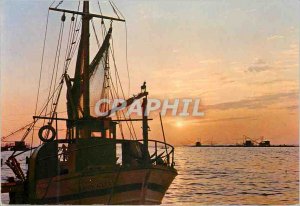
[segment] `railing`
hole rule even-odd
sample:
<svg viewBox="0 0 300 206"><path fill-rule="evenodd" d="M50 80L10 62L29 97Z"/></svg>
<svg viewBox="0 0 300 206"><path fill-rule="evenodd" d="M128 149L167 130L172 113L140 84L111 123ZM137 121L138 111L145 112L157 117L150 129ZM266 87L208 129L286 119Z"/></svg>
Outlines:
<svg viewBox="0 0 300 206"><path fill-rule="evenodd" d="M171 145L161 141L155 140L148 140L149 145L148 148L150 155L151 161L157 165L168 165L166 166L174 167L175 164L174 159L174 147ZM139 140L137 141L141 142L144 140ZM154 152L153 150L154 148Z"/></svg>
<svg viewBox="0 0 300 206"><path fill-rule="evenodd" d="M174 167L175 164L174 159L174 147L171 145L161 141L155 140L148 140L149 146L148 144L148 149L151 163L157 165L163 165L171 167ZM66 145L64 148L60 145L73 142L76 142L76 140L71 140L61 139L59 140L55 140L58 144L58 154L56 155L51 155L43 158L38 161L40 161L45 160L54 156L57 156L59 161L62 162L66 162L68 159L68 149L69 149ZM121 144L124 142L130 142L134 141L143 143L143 140L127 140L117 139L115 143L116 144ZM101 147L112 143L104 143L106 144L93 145L88 147L88 148ZM83 149L87 149L85 148L80 148ZM80 149L76 149L74 150L78 150Z"/></svg>

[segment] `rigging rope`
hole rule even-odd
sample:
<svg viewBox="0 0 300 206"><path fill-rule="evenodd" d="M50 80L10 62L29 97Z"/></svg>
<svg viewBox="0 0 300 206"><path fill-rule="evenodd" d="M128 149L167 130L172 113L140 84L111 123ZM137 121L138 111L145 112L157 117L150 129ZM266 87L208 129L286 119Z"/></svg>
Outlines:
<svg viewBox="0 0 300 206"><path fill-rule="evenodd" d="M126 120L125 122L129 130L130 136L130 138L134 139L133 138L137 139L136 136L136 134L134 128L133 129L133 134L131 130L131 126ZM114 91L116 96L117 96L118 99L119 97L119 95L117 93L113 83L112 80L111 80L113 91ZM119 119L119 112L121 112L124 117L126 116L124 111L122 110L116 112L117 115L117 119ZM124 139L124 135L122 130L121 132L123 140ZM120 126L120 131L122 127L123 126ZM110 92L112 92L111 89ZM114 95L112 94L111 94L112 96ZM130 118L131 117L127 118L130 119ZM113 78L109 78L111 79ZM132 123L131 121L130 123ZM119 125L121 125L120 123Z"/></svg>
<svg viewBox="0 0 300 206"><path fill-rule="evenodd" d="M124 22L125 24L125 45L126 61L126 65L128 80L128 98L130 95L130 89L131 85L130 74L129 70L128 57L128 31L126 21ZM123 19L125 19L124 15L122 13L118 8L113 1L110 1L110 4L116 9Z"/></svg>
<svg viewBox="0 0 300 206"><path fill-rule="evenodd" d="M56 101L54 102L57 102L60 96L63 84L63 75L60 82L56 89L55 88L55 84L53 82L54 69L56 68L56 76L55 81L56 83L57 76L57 72L59 63L59 59L58 59L56 64L54 63L51 82L51 86L49 90L49 94L47 99L45 103L42 107L38 116L42 115L43 114L45 110L45 115L47 115L46 111L51 100L53 104L53 98L54 98L57 91L59 91L56 97ZM49 18L49 10L48 10L46 22L46 26L43 45L41 64L40 70L38 87L37 96L34 115L37 116L37 110L39 99L40 89L41 83L41 79L43 68L44 57L46 44L47 35ZM35 125L38 120L39 119L35 119L34 121L17 130L6 136L1 138L3 140L14 134L27 128L26 132L23 135L21 141L24 141L30 132L33 131L32 133L31 144L31 149L33 145L33 141L34 131ZM76 42L79 36L78 34L80 29L80 22L77 30L76 28L76 24L78 15L76 15L76 19L75 23L73 27L72 36L73 41L72 40L71 46L68 46L69 50L69 54L71 54L71 58L69 55L69 57L71 60L79 44ZM63 22L62 22L59 34L59 38L57 48L59 48L59 52L56 51L56 55L55 58L59 58L60 54L61 47L63 34L63 25L64 19L65 21L65 17L63 14L62 20ZM55 104L55 106L53 110L52 109L53 114L54 114L57 108L57 104ZM53 92L51 96L50 96L52 85L53 84ZM75 44L74 50L72 51L73 47L73 43ZM55 2L54 0L50 6L51 7ZM80 2L79 2L78 6L78 10L79 10ZM67 70L67 66L64 71L66 72ZM16 151L14 151L14 153L10 156L14 155ZM62 2L61 0L60 5ZM73 17L72 18L74 21Z"/></svg>
<svg viewBox="0 0 300 206"><path fill-rule="evenodd" d="M113 5L111 1L109 1L110 4L114 12L117 16L119 18L120 18L117 11L116 10Z"/></svg>
<svg viewBox="0 0 300 206"><path fill-rule="evenodd" d="M58 8L63 2L63 0L61 0L57 5L55 8ZM50 7L51 7L51 6L50 5Z"/></svg>
<svg viewBox="0 0 300 206"><path fill-rule="evenodd" d="M70 55L70 57L68 58L72 59L75 53L77 48L78 48L80 42L79 38L80 40L79 32L81 28L81 20L78 24L80 25L76 28L78 29L75 29L76 27L74 28L75 30L73 33L73 39L72 44L75 44L74 48L72 45L73 48L71 48ZM65 69L64 73L67 73L71 60L67 62L69 63L68 64L66 68Z"/></svg>
<svg viewBox="0 0 300 206"><path fill-rule="evenodd" d="M52 114L51 119L49 123L52 124L55 113L56 115L57 106L58 108L58 103L61 93L64 81L64 75L66 74L68 67L65 67L60 80L59 89L55 100L54 107L52 111ZM70 48L69 53L70 54L72 49L72 45L68 47ZM68 58L65 60L68 61ZM79 9L79 6L78 7Z"/></svg>
<svg viewBox="0 0 300 206"><path fill-rule="evenodd" d="M76 50L78 44L77 43L77 37L79 29L76 29L77 25L78 15L76 15L75 19L75 23L74 20L74 16L72 16L71 21L70 29L68 39L68 44L66 52L65 61L64 70L63 74L65 74L66 73L69 66L71 62L73 55L72 49L73 49L74 44L76 44L74 50ZM79 1L77 9L77 11L79 11L80 5L80 1ZM69 42L70 32L71 30L71 37Z"/></svg>
<svg viewBox="0 0 300 206"><path fill-rule="evenodd" d="M67 63L65 62L66 67L63 69L63 73L62 73L59 85L59 90L56 97L54 104L53 103L54 107L52 111L52 113L51 120L50 118L49 124L52 124L54 116L56 115L56 111L58 106L58 103L61 93L63 87L65 74L67 73L68 67L70 64L70 60L71 62L72 57L68 56L68 57L66 56L65 61L67 61ZM73 41L69 41L70 37L70 35L68 37L68 44L70 44L71 45L67 45L67 48L66 55L67 53L69 47L69 53L67 54L71 54L72 49L73 45ZM73 31L70 33L69 31L69 34L73 34L73 36L74 38L75 28L77 28L72 25L75 19L74 16L71 18L71 22L70 29L73 28ZM63 14L62 20L63 22L65 21L65 17ZM79 10L80 4L79 2L78 6L78 10ZM76 19L75 23L76 22L77 22L77 14Z"/></svg>
<svg viewBox="0 0 300 206"><path fill-rule="evenodd" d="M112 46L111 51L114 64L116 77L118 79L118 83L119 83L122 95L125 100L125 96L123 88L121 84L121 82L119 74L117 69L116 62L114 54L113 39L112 40ZM130 120L129 125L129 127L128 127L130 131L132 129L135 135L135 139L136 138L136 134L135 129L132 122ZM122 113L124 117L125 118L126 118L124 112L122 112ZM130 114L128 119L131 119ZM118 86L117 84L116 86ZM119 96L118 97L119 99Z"/></svg>
<svg viewBox="0 0 300 206"><path fill-rule="evenodd" d="M111 53L113 60L115 71L116 83L117 91L115 91L117 98L119 98L118 91L118 82L119 84L123 98L125 99L125 96L123 88L121 82L120 78L116 64L115 56L114 54L113 37L111 37L112 46L110 48ZM127 34L127 26L125 21L126 37L126 62L127 74L129 82L128 89L128 98L130 95L130 79L128 62L128 58L127 39L128 39ZM110 4L115 14L119 17L118 12L123 17L121 18L125 19L123 15L117 7L113 2L109 1ZM129 125L127 121L126 123L130 133L132 134L133 133L131 131L132 129L136 139L136 137L135 129L132 122L129 123ZM103 38L104 38L106 31L106 29L105 25L102 20L101 24L103 25ZM96 2L98 2L98 6L100 13L101 15L102 13L101 7L99 1ZM124 111L121 111L124 117L125 119L125 116ZM111 81L113 88L113 82ZM121 121L120 124L118 125L121 125ZM129 118L130 120L130 115Z"/></svg>
<svg viewBox="0 0 300 206"><path fill-rule="evenodd" d="M94 31L96 40L98 47L99 49L100 47L100 45L96 31L93 19L91 19L93 31Z"/></svg>
<svg viewBox="0 0 300 206"><path fill-rule="evenodd" d="M32 124L33 124L33 121L31 122L28 124L27 124L24 126L12 132L8 135L1 137L1 142L6 142L5 139L21 131L25 129Z"/></svg>
<svg viewBox="0 0 300 206"><path fill-rule="evenodd" d="M68 63L69 53L70 55L71 40L72 42L71 36L74 37L72 36L74 24L74 14L71 19L71 20L68 36L67 43L67 47L65 55L64 69Z"/></svg>
<svg viewBox="0 0 300 206"><path fill-rule="evenodd" d="M42 53L41 64L39 76L38 88L36 101L35 110L34 114L36 115L39 99L40 87L41 81L41 77L43 68L44 56L46 43L48 27L49 17L49 11L48 9L46 21L46 26L45 30L43 46ZM32 149L33 141L34 131L33 131L31 140L31 144L30 146ZM54 3L56 1L53 1L50 6L51 7ZM34 121L33 126L35 123Z"/></svg>
<svg viewBox="0 0 300 206"><path fill-rule="evenodd" d="M53 84L53 80L55 72L56 64L58 56L59 53L60 55L60 53L59 49L60 51L61 40L62 32L63 34L64 21L62 21L60 27L58 42L57 44L55 56L54 63L52 71L51 81L50 82L50 86L48 96L47 100L48 98L48 101L52 90L52 84L54 89L55 88L55 84ZM45 115L46 115L48 108L48 106L45 111ZM52 107L50 104L50 108ZM44 122L45 124L45 119ZM52 102L53 104L53 101Z"/></svg>
<svg viewBox="0 0 300 206"><path fill-rule="evenodd" d="M29 128L28 127L26 131L23 135L21 141L24 141L30 132L31 131L33 130L32 134L32 138L33 138L34 130L35 123L39 120L37 119L36 119L32 122L33 123L28 125L30 125ZM51 95L49 102L48 100L42 108L38 116L39 116L43 113L45 109L48 105L50 101L54 96L54 94L52 94L52 97ZM13 156L14 156L14 155L16 151L15 151L10 155ZM32 142L31 144L31 149L32 147ZM56 91L58 88L55 90Z"/></svg>
<svg viewBox="0 0 300 206"><path fill-rule="evenodd" d="M57 61L55 74L54 85L54 87L57 83L57 76L59 68L60 56L61 49L62 43L62 41L64 30L65 14L63 14L62 19L63 25L62 29L62 33L59 42L60 40L60 43L59 48ZM54 112L56 111L53 111L53 106L56 106L58 102L54 102L53 104L53 100L52 98L52 102L50 106L51 106L50 109L50 111Z"/></svg>
<svg viewBox="0 0 300 206"><path fill-rule="evenodd" d="M46 43L47 35L48 28L49 16L49 11L48 9L46 21L46 25L44 37L43 46L42 53L41 64L39 76L38 88L36 101L35 110L34 114L36 115L38 105L39 97L40 87L41 81L41 77L43 68L44 56ZM53 1L53 3L49 6L51 7L55 1Z"/></svg>

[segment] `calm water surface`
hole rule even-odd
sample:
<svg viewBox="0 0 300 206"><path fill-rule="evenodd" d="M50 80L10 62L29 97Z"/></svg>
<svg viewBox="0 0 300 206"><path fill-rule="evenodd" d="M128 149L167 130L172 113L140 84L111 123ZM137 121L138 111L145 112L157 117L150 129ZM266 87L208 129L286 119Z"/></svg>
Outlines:
<svg viewBox="0 0 300 206"><path fill-rule="evenodd" d="M299 202L299 193L298 148L240 148L236 147L218 148L197 148L179 147L175 149L176 155L176 164L179 174L171 186L166 195L163 203L168 204L174 203L199 204L274 204L278 205L287 204L295 204Z"/></svg>
<svg viewBox="0 0 300 206"><path fill-rule="evenodd" d="M206 148L183 147L176 147L175 154L176 167L179 174L170 187L163 201L164 204L242 204L274 204L278 205L287 204L297 204L299 200L298 148ZM10 175L10 170L4 165L1 170L2 181L5 181L7 176ZM8 195L2 194L2 199L3 203L8 203ZM19 158L25 170L25 154ZM11 152L3 152L2 158L8 157Z"/></svg>

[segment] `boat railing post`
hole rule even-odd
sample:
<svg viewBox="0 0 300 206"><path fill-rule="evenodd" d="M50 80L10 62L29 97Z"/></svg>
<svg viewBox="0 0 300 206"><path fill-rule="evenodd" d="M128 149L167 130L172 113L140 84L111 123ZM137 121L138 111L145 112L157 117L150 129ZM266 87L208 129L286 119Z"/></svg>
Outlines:
<svg viewBox="0 0 300 206"><path fill-rule="evenodd" d="M148 143L148 132L149 128L148 123L147 104L148 101L147 98L148 95L147 95L143 98L142 107L142 121L143 139L143 144L145 155L149 156ZM144 82L144 83L141 87L141 91L144 92L146 92L146 82ZM148 157L145 158L148 159Z"/></svg>
<svg viewBox="0 0 300 206"><path fill-rule="evenodd" d="M56 125L56 141L58 138L58 123L57 116L57 112L55 112L56 123L55 121Z"/></svg>
<svg viewBox="0 0 300 206"><path fill-rule="evenodd" d="M168 166L170 163L169 159L169 155L166 141L164 130L163 124L162 120L161 113L159 113L160 120L162 132L163 136L165 149L166 153L167 162Z"/></svg>
<svg viewBox="0 0 300 206"><path fill-rule="evenodd" d="M116 139L116 124L113 124L113 139Z"/></svg>
<svg viewBox="0 0 300 206"><path fill-rule="evenodd" d="M172 148L172 161L171 166L174 167L174 148Z"/></svg>
<svg viewBox="0 0 300 206"><path fill-rule="evenodd" d="M157 159L157 142L155 140L155 159Z"/></svg>

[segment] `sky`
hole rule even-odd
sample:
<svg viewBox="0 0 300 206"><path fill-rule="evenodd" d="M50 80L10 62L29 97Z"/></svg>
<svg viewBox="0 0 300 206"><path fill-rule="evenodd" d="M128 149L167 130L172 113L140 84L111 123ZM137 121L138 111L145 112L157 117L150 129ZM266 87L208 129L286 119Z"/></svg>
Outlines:
<svg viewBox="0 0 300 206"><path fill-rule="evenodd" d="M126 93L129 87L126 66L126 49L130 74L130 95L138 93L143 82L147 81L150 98L168 99L201 98L200 109L204 111L204 117L182 117L164 116L163 120L167 141L176 145L189 145L198 140L205 144L230 144L241 143L244 135L257 139L263 136L275 144L298 144L299 128L299 1L293 0L258 0L246 0L152 1L128 1L114 1L125 17L126 23L113 22L113 33L114 47L117 64ZM47 13L51 1L2 0L1 6L1 136L6 135L31 121L35 106ZM49 82L58 35L61 13L50 12L42 79L41 93L46 94L49 88ZM151 115L155 119L150 122L150 138L163 140L158 114ZM99 1L104 14L115 16L107 1ZM78 4L71 1L62 2L61 8L75 9ZM91 1L91 12L99 13L96 1ZM91 57L97 50L95 40L91 40ZM65 111L64 98L58 111ZM96 29L100 30L100 21L95 21ZM137 133L141 136L140 125L136 125ZM20 133L10 138L20 139ZM68 30L66 25L65 38ZM71 16L67 16L67 23Z"/></svg>

